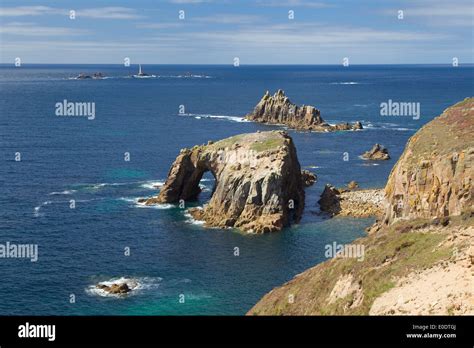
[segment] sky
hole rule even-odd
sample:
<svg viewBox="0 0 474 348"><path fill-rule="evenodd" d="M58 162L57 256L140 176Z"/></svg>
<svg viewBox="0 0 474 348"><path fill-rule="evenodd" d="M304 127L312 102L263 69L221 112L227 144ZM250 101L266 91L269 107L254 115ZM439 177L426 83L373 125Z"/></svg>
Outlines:
<svg viewBox="0 0 474 348"><path fill-rule="evenodd" d="M0 63L13 63L18 56L23 63L102 64L123 64L125 58L129 58L132 64L233 64L236 56L241 64L341 64L346 56L351 64L451 64L455 56L461 64L474 62L473 39L474 4L473 0L397 0L332 0L144 0L122 1L82 0L44 1L0 0ZM70 11L74 11L75 19L70 18Z"/></svg>

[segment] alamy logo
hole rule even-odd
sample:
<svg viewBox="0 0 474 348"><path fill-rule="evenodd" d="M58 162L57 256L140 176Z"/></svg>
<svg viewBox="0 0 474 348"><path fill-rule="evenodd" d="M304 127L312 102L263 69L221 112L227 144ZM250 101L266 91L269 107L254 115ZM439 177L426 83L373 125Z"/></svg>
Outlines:
<svg viewBox="0 0 474 348"><path fill-rule="evenodd" d="M365 246L362 244L347 244L349 245L337 244L335 241L331 244L327 244L325 247L325 258L357 258L358 261L364 261Z"/></svg>
<svg viewBox="0 0 474 348"><path fill-rule="evenodd" d="M95 102L69 102L65 99L61 102L57 102L55 105L56 110L55 112L56 116L81 116L86 117L90 120L95 120Z"/></svg>
<svg viewBox="0 0 474 348"><path fill-rule="evenodd" d="M38 244L16 244L7 242L4 244L0 244L0 258L29 258L31 262L36 262L38 259Z"/></svg>
<svg viewBox="0 0 474 348"><path fill-rule="evenodd" d="M386 102L382 102L380 105L380 116L411 116L414 120L418 120L420 117L420 102L399 102L393 101L390 99Z"/></svg>
<svg viewBox="0 0 474 348"><path fill-rule="evenodd" d="M48 341L55 341L55 325L41 325L29 324L29 322L24 323L26 324L18 326L18 337L23 338L48 338Z"/></svg>

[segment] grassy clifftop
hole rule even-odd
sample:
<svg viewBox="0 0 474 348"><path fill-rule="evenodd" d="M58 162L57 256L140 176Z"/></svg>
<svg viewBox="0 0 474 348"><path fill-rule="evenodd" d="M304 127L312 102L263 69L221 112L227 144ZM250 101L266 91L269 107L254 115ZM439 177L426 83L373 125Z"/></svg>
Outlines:
<svg viewBox="0 0 474 348"><path fill-rule="evenodd" d="M268 293L249 311L248 315L348 315L427 314L474 314L473 276L474 248L470 245L474 237L473 185L474 179L474 98L469 98L443 111L441 115L423 127L410 139L402 156L393 169L385 190L388 202L383 223L375 224L368 236L354 241L351 245L364 249L363 258L334 258L305 271L290 281Z"/></svg>

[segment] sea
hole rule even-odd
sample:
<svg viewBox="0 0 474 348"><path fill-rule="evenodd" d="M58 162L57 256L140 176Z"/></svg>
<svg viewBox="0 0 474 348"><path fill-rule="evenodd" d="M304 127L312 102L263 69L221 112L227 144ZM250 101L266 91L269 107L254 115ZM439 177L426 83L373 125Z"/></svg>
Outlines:
<svg viewBox="0 0 474 348"><path fill-rule="evenodd" d="M0 64L0 243L33 244L39 248L36 263L27 258L0 257L0 315L244 315L263 295L307 269L325 261L328 246L345 244L365 235L365 230L375 219L332 218L320 213L317 202L326 183L340 187L355 179L361 188L383 188L409 137L449 106L474 94L474 66L424 65L279 66L185 65L142 65L143 71L156 76L144 79L131 78L139 67L114 65L27 65L19 66ZM277 233L259 235L242 233L236 230L207 228L187 215L185 209L171 204L146 207L138 203L138 199L156 195L180 149L242 133L286 129L282 126L247 122L242 118L253 109L265 92L274 93L282 88L293 103L317 106L327 123L362 121L364 129L360 131L316 133L287 130L294 140L301 167L317 174L318 182L306 190L306 205L302 221ZM95 118L57 115L57 104L65 102L94 103ZM419 103L419 117L381 115L381 104L390 102ZM100 282L128 281L137 281L138 287L128 296L111 296L94 288ZM384 144L391 156L391 160L372 162L361 160L360 155L376 143ZM197 202L186 202L187 206L202 206L211 196L214 178L207 172L200 183L203 190ZM90 74L101 71L107 78L78 80L73 78L81 73Z"/></svg>

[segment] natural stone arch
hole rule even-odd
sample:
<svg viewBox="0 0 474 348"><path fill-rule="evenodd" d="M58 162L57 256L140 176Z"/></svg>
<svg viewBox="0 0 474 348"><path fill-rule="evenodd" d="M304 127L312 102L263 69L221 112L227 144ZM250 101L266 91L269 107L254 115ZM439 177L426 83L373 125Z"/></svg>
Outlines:
<svg viewBox="0 0 474 348"><path fill-rule="evenodd" d="M279 230L293 222L299 222L304 208L304 192L301 171L292 139L285 132L275 131L237 135L217 142L182 150L171 167L166 182L158 196L147 200L144 204L173 203L181 200L190 201L196 199L201 191L199 183L204 173L210 171L216 180L213 193L208 203L202 209L192 208L188 210L197 220L204 220L207 226L236 227L246 231L259 232L267 232Z"/></svg>

